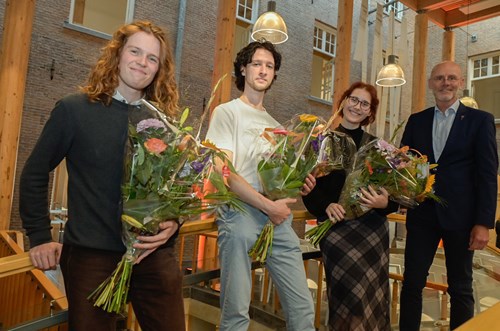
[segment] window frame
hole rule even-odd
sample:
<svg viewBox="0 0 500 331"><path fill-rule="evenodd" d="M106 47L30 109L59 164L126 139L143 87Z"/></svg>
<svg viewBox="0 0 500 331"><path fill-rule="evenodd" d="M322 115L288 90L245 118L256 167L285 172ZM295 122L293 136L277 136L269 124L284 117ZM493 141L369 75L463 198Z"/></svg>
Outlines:
<svg viewBox="0 0 500 331"><path fill-rule="evenodd" d="M398 21L402 21L404 10L405 12L405 7L403 3L399 1L388 5L386 4L393 0L384 0L384 5L383 12L388 15L389 15L392 10L394 12L394 16Z"/></svg>
<svg viewBox="0 0 500 331"><path fill-rule="evenodd" d="M90 28L78 23L74 23L75 2L79 0L71 0L70 5L70 10L68 18L63 23L63 27L80 32L92 35L104 39L111 39L112 35L108 33ZM127 0L127 7L125 15L125 20L122 22L125 24L132 22L134 18L134 14L135 4L136 0Z"/></svg>
<svg viewBox="0 0 500 331"><path fill-rule="evenodd" d="M259 6L259 2L256 0L238 0L236 3L236 19L246 23L250 25L254 24L258 17ZM252 1L252 6L250 10L252 11L251 19L250 20L245 17L239 16L239 10L240 6L244 6L245 8L249 8L247 5L247 1Z"/></svg>
<svg viewBox="0 0 500 331"><path fill-rule="evenodd" d="M328 56L335 58L336 56L336 52L337 30L334 28L316 20L314 27L313 40L313 49ZM326 48L327 42L327 34L334 37L333 38L333 52L331 52ZM316 47L316 41L317 37L316 30L322 30L321 43L321 47ZM332 43L328 42L330 46Z"/></svg>
<svg viewBox="0 0 500 331"><path fill-rule="evenodd" d="M469 67L471 68L469 76L469 80L472 81L476 80L489 78L496 77L500 76L500 51L495 51L497 52L492 52L487 54L483 54L475 56L469 57ZM486 60L486 66L481 66L476 69L475 66L476 61L482 61ZM475 76L475 71L478 70L481 74L482 68L486 68L486 74L484 75ZM493 74L493 67L496 67L498 72ZM496 64L492 63L495 57L498 62Z"/></svg>
<svg viewBox="0 0 500 331"><path fill-rule="evenodd" d="M310 90L310 99L323 103L332 104L334 87L334 77L337 43L337 29L320 21L316 20L314 25L313 36L313 55L312 59L313 63L313 71L311 74L312 83L319 79L320 79L320 84L311 83L311 88L315 87L315 90ZM314 65L315 61L322 59L321 76L315 75L316 71ZM331 73L329 77L325 77L325 70L326 66L330 66L327 71ZM318 40L320 40L320 45L318 44ZM317 91L316 95L312 93Z"/></svg>

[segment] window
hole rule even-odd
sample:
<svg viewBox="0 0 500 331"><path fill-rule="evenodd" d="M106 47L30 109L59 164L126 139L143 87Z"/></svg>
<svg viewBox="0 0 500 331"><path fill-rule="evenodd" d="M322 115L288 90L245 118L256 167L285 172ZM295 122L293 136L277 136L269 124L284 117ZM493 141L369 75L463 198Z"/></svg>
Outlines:
<svg viewBox="0 0 500 331"><path fill-rule="evenodd" d="M70 13L68 22L65 22L65 26L69 28L88 33L105 38L109 38L118 27L133 20L133 16L135 0L71 0Z"/></svg>
<svg viewBox="0 0 500 331"><path fill-rule="evenodd" d="M334 29L318 22L317 23L314 29L314 39L313 48L318 51L330 56L334 57L335 53L336 37Z"/></svg>
<svg viewBox="0 0 500 331"><path fill-rule="evenodd" d="M394 15L396 19L400 20L403 18L404 6L402 2L397 1L397 2L392 3L384 7L384 13L389 14L390 14L391 11L394 11ZM392 0L384 0L385 5L386 4L392 2Z"/></svg>
<svg viewBox="0 0 500 331"><path fill-rule="evenodd" d="M495 118L495 122L498 126L500 122L500 51L495 51L470 57L468 64L467 88L478 104L480 109L490 112Z"/></svg>
<svg viewBox="0 0 500 331"><path fill-rule="evenodd" d="M248 0L238 0L237 7L237 11L236 16L238 20L242 20L247 22L247 23L251 24L255 21L256 17L255 17L258 10L257 5L258 1Z"/></svg>
<svg viewBox="0 0 500 331"><path fill-rule="evenodd" d="M500 55L496 54L491 56L486 56L482 55L482 57L473 58L472 60L473 68L472 79L484 78L487 77L496 76L500 75Z"/></svg>
<svg viewBox="0 0 500 331"><path fill-rule="evenodd" d="M238 51L247 45L250 41L250 37L253 23L255 22L258 16L258 1L254 0L238 0L236 8L236 17L235 38L233 48L233 54L232 58L234 59Z"/></svg>
<svg viewBox="0 0 500 331"><path fill-rule="evenodd" d="M334 71L334 63L336 48L336 32L334 28L320 22L316 22L314 30L313 43L312 77L311 88L311 96L328 102L332 102L333 93Z"/></svg>

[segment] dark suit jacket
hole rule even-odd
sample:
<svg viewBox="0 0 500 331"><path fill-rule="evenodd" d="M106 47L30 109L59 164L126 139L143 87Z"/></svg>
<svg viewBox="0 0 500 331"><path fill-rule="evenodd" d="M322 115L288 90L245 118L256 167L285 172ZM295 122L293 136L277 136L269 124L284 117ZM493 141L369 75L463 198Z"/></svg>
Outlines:
<svg viewBox="0 0 500 331"><path fill-rule="evenodd" d="M468 107L460 103L456 116L446 143L438 163L438 167L433 171L436 175L436 181L434 185L435 194L445 200L446 204L442 205L428 201L423 202L417 207L408 211L407 221L418 221L436 215L442 228L449 230L456 230L469 229L478 224L493 228L495 220L497 193L497 179L498 161L494 117L489 113ZM427 155L430 163L436 163L433 150L432 135L434 112L434 106L421 112L413 114L409 117L402 139L401 144L417 150L423 154Z"/></svg>

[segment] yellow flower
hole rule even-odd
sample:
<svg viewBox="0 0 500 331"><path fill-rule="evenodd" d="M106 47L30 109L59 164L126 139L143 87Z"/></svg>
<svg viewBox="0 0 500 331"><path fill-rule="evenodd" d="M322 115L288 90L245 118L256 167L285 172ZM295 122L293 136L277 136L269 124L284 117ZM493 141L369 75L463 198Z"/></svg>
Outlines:
<svg viewBox="0 0 500 331"><path fill-rule="evenodd" d="M311 123L309 122L314 122L319 119L318 118L317 116L310 114L301 114L299 117L300 121L302 122Z"/></svg>
<svg viewBox="0 0 500 331"><path fill-rule="evenodd" d="M212 142L208 140L205 140L201 142L201 145L205 146L204 147L219 151L219 148Z"/></svg>
<svg viewBox="0 0 500 331"><path fill-rule="evenodd" d="M422 193L430 193L432 189L432 187L435 182L435 175L429 175L427 179L427 180L424 192Z"/></svg>

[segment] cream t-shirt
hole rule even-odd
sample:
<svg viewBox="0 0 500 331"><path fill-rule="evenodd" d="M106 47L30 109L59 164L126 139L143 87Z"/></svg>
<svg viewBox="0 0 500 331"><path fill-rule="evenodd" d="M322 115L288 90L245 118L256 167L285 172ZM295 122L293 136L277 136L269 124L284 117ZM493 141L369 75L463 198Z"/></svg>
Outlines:
<svg viewBox="0 0 500 331"><path fill-rule="evenodd" d="M215 144L219 148L231 151L233 155L232 161L238 174L244 178L253 188L262 193L262 189L257 176L257 169L258 163L261 159L264 152L269 149L269 143L260 136L266 128L275 128L281 125L266 111L255 109L238 98L224 104L217 106L213 112L206 138Z"/></svg>

